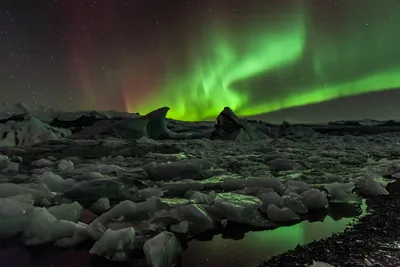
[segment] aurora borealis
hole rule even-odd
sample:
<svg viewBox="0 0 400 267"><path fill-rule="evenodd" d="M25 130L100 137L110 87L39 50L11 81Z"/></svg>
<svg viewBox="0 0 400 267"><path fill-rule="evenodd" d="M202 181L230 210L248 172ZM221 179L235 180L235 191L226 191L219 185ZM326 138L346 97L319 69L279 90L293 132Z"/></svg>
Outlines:
<svg viewBox="0 0 400 267"><path fill-rule="evenodd" d="M242 116L252 116L322 103L318 112L323 119L333 112L331 108L324 108L325 101L338 100L335 109L347 109L349 118L366 112L367 116L396 116L390 112L382 113L392 105L380 102L374 112L367 113L368 106L358 101L344 107L345 99L372 93L371 98L379 102L390 92L389 99L399 98L400 76L400 3L396 0L377 1L347 0L307 1L303 0L205 1L161 1L121 0L96 2L91 0L71 1L41 1L42 11L25 1L19 0L6 7L2 23L11 29L2 29L4 51L9 54L2 58L2 86L16 86L8 98L14 101L24 90L32 93L23 100L31 99L45 105L57 105L71 109L114 109L124 111L146 113L162 106L170 106L169 116L176 119L189 120L213 119L226 105ZM306 117L313 117L310 111Z"/></svg>
<svg viewBox="0 0 400 267"><path fill-rule="evenodd" d="M187 74L178 73L167 78L166 82L161 88L161 94L151 101L141 105L139 110L149 111L163 104L171 107L171 116L175 118L197 120L217 115L225 106L229 106L240 115L249 116L292 107L316 103L342 97L400 87L400 51L394 47L400 47L400 40L393 35L396 25L400 25L400 17L391 17L389 9L384 12L385 7L380 7L381 13L377 12L368 1L357 7L356 1L352 1L343 11L343 22L338 21L336 25L324 25L320 27L332 26L336 31L340 23L344 23L348 29L319 35L309 7L301 4L294 5L288 12L269 21L262 18L243 33L239 31L210 27L215 32L206 40L212 40L207 44L202 44L195 51L201 51L195 60L195 69ZM379 20L388 21L386 30L373 24L385 23ZM253 81L264 78L264 84L258 84ZM264 89L252 89L262 87ZM358 14L354 14L355 9Z"/></svg>

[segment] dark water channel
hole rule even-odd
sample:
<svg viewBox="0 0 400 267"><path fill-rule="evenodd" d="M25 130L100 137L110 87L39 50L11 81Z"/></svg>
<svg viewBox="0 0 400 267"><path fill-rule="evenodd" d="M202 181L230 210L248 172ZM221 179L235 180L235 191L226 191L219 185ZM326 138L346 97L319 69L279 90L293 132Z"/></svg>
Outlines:
<svg viewBox="0 0 400 267"><path fill-rule="evenodd" d="M359 216L366 214L367 207L364 201L360 208L350 205L335 205L331 207L328 214L315 214L303 222L289 226L283 226L273 230L257 231L249 231L239 226L231 226L223 233L212 236L205 236L190 241L184 251L182 257L182 267L254 267L264 260L294 248L298 245L306 244L319 239L326 238L345 229ZM124 266L131 267L146 266L143 255L137 255L131 262L122 264L109 262L89 255L87 247L68 250L57 249L49 245L28 248L21 245L17 242L4 242L0 241L0 266L11 267L104 267Z"/></svg>

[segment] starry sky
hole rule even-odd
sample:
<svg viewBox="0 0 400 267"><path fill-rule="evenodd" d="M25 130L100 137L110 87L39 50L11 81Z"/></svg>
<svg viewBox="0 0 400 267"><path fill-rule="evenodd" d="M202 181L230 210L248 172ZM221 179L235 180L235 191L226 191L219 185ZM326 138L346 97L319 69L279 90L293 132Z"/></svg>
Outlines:
<svg viewBox="0 0 400 267"><path fill-rule="evenodd" d="M274 121L320 121L336 119L372 118L399 118L397 105L400 96L400 61L400 0L185 0L2 0L0 6L0 79L1 101L34 103L66 110L115 110L145 113L162 106L172 107L169 116L177 119L196 120L215 118L224 106L229 106L240 116L263 118Z"/></svg>

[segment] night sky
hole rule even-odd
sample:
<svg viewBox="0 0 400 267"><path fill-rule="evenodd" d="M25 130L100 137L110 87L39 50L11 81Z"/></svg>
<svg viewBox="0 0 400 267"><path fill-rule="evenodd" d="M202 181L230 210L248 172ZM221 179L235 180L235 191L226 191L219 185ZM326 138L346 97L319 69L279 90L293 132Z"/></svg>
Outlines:
<svg viewBox="0 0 400 267"><path fill-rule="evenodd" d="M175 119L197 120L215 117L226 105L242 116L263 115L265 119L316 121L335 119L372 118L400 118L398 107L400 96L400 78L400 0L197 0L0 0L0 79L1 101L36 103L66 110L111 109L144 113L163 106L171 107L169 115Z"/></svg>

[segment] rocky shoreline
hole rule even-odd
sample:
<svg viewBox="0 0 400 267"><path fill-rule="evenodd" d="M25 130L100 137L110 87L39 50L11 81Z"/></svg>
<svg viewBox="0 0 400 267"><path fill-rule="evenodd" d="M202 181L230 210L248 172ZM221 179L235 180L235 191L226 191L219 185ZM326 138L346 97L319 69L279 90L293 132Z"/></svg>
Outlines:
<svg viewBox="0 0 400 267"><path fill-rule="evenodd" d="M259 267L276 267L280 266L297 267L310 265L315 261L325 262L335 266L345 267L378 266L392 267L400 266L400 243L398 237L400 234L400 216L399 212L400 206L400 182L396 181L387 187L390 194L386 196L380 196L369 198L367 202L370 209L370 213L362 218L352 227L327 239L316 241L304 246L299 246L295 249L274 257L262 263Z"/></svg>

